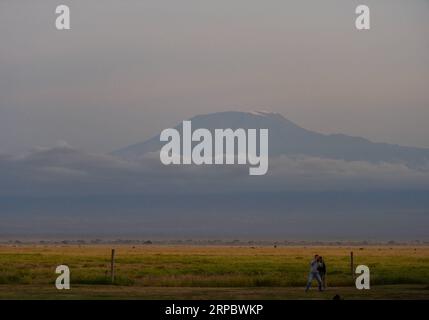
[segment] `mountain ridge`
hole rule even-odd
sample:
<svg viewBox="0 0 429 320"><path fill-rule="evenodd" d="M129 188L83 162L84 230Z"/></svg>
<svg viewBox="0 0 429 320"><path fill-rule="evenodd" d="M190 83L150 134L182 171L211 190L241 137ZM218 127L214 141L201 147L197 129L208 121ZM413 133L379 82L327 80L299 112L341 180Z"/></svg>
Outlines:
<svg viewBox="0 0 429 320"><path fill-rule="evenodd" d="M205 128L214 133L214 129L223 129L230 128L235 130L239 128L248 129L269 129L269 151L270 157L284 155L300 155L332 159L340 159L348 161L387 162L403 163L414 168L425 166L429 163L429 149L403 146L392 144L371 141L361 137L345 135L341 133L327 134L320 133L303 128L278 113L263 111L242 112L238 111L226 111L214 113L195 115L189 119L192 123L192 129ZM138 160L150 152L159 151L163 144L159 140L159 134L143 142L133 144L115 151L110 154L129 160ZM174 127L181 132L181 123Z"/></svg>

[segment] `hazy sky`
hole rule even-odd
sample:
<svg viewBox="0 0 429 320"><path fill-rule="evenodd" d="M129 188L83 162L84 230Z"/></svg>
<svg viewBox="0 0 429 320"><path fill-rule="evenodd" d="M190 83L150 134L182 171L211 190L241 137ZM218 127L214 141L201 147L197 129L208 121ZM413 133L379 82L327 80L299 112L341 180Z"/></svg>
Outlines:
<svg viewBox="0 0 429 320"><path fill-rule="evenodd" d="M161 130L195 114L229 110L269 110L277 112L306 128L328 133L340 132L398 144L429 147L429 0L302 1L219 0L213 1L190 0L172 1L155 0L31 1L1 0L0 5L0 153L20 152L36 146L51 146L63 141L85 150L105 152L147 139ZM354 26L355 7L362 3L369 5L371 12L371 31L357 31ZM70 5L72 31L55 30L55 7L60 4Z"/></svg>

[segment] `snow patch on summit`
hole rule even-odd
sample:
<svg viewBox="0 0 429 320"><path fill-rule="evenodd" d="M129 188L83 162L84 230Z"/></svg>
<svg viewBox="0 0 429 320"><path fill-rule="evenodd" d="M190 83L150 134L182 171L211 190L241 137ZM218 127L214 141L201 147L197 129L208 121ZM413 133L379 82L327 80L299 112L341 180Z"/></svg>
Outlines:
<svg viewBox="0 0 429 320"><path fill-rule="evenodd" d="M276 115L276 113L264 110L255 110L257 111L253 111L247 112L250 114L259 116L263 116Z"/></svg>

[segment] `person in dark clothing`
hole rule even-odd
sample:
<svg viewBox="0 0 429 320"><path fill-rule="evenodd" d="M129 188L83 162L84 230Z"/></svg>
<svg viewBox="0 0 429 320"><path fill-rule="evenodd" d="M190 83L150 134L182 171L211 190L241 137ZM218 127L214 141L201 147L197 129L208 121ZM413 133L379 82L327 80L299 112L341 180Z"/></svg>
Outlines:
<svg viewBox="0 0 429 320"><path fill-rule="evenodd" d="M322 256L319 256L318 259L318 265L317 269L319 273L321 279L323 291L324 290L326 289L326 271L327 273L326 266L324 260Z"/></svg>

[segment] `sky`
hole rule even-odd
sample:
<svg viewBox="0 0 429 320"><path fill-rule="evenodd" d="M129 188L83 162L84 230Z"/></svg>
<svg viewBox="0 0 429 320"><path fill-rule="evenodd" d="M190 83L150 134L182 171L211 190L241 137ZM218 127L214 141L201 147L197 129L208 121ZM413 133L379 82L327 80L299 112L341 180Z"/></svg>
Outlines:
<svg viewBox="0 0 429 320"><path fill-rule="evenodd" d="M376 141L429 148L429 86L429 0L310 1L306 0L286 1L227 0L207 1L190 0L174 1L116 1L112 0L74 1L59 1L2 0L0 4L0 154L17 154L38 147L49 147L66 143L90 152L109 152L149 138L160 131L196 114L230 110L266 110L280 113L303 127L325 133L342 133L364 137ZM366 3L371 8L371 31L357 31L354 25L356 5ZM66 3L71 8L71 31L55 30L55 6Z"/></svg>
<svg viewBox="0 0 429 320"><path fill-rule="evenodd" d="M150 153L135 163L106 153L152 138L161 131L195 115L225 111L265 110L278 113L305 128L323 133L340 133L368 138L373 141L429 148L429 36L429 1L423 0L325 0L268 0L165 1L161 0L63 0L59 1L1 0L0 9L0 235L16 234L63 235L130 234L166 236L257 237L294 237L303 239L428 239L429 166L413 167L397 161L383 162L323 158L314 153L307 155L281 155L271 158L267 175L256 178L248 175L248 167L167 167L160 165L158 153ZM371 8L371 31L358 31L355 27L355 8L362 2ZM55 30L55 7L60 4L69 5L71 12L71 30ZM341 151L344 155L352 145L341 145ZM336 140L345 141L343 136L333 136ZM359 145L362 139L351 139Z"/></svg>

